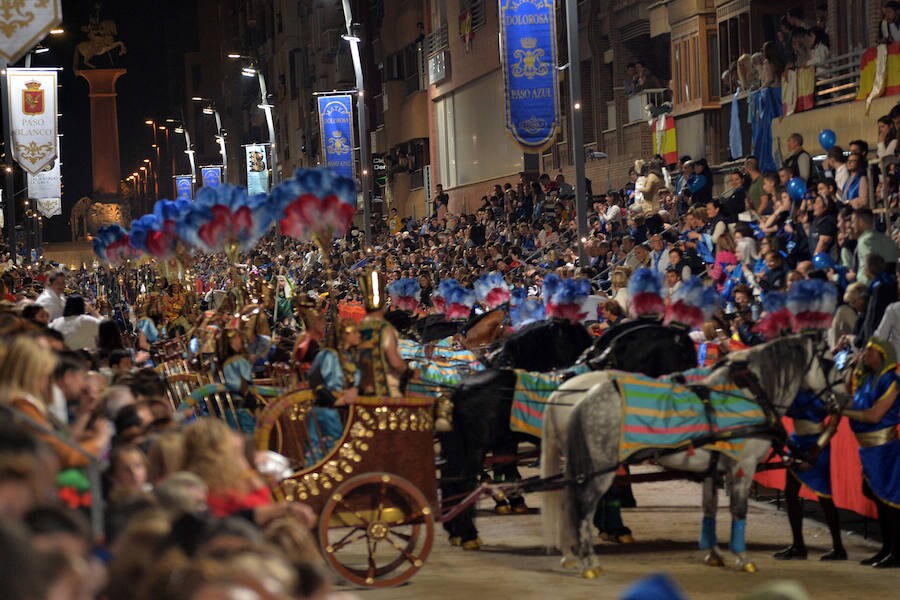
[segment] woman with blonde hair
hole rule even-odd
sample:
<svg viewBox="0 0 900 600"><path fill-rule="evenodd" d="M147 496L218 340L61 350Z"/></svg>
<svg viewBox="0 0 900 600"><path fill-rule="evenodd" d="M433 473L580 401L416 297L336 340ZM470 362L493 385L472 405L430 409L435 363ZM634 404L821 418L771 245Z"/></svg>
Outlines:
<svg viewBox="0 0 900 600"><path fill-rule="evenodd" d="M272 497L262 477L255 471L246 458L243 437L230 429L224 421L213 418L201 418L184 429L184 453L182 470L197 474L209 487L207 500L212 514L220 517L272 504Z"/></svg>
<svg viewBox="0 0 900 600"><path fill-rule="evenodd" d="M617 267L613 272L611 276L611 284L613 300L618 303L625 313L628 309L628 282L632 271L626 267Z"/></svg>
<svg viewBox="0 0 900 600"><path fill-rule="evenodd" d="M73 436L83 452L97 457L109 446L112 430L106 420L100 418L93 426L92 431L70 430L67 423L59 421L49 410L49 402L52 396L52 376L57 364L56 356L50 351L40 346L34 339L19 337L12 342L0 364L0 403L9 405L29 418L35 425L37 435L54 450L63 468L88 466L89 457L46 431L53 431L66 437Z"/></svg>

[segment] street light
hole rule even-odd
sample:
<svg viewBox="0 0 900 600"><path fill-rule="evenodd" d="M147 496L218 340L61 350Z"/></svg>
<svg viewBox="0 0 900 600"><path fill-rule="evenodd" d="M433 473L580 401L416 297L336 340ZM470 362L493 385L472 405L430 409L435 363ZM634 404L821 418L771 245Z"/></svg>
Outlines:
<svg viewBox="0 0 900 600"><path fill-rule="evenodd" d="M220 115L213 100L206 98L196 96L191 99L196 102L200 102L204 103L202 111L205 114L214 116L216 125L217 132L215 139L219 145L219 149L222 160L222 182L227 184L227 154L225 140L225 133L222 128L222 124Z"/></svg>
<svg viewBox="0 0 900 600"><path fill-rule="evenodd" d="M165 122L172 124L173 131L177 134L184 135L186 147L185 154L187 154L191 165L191 170L192 184L196 183L197 178L195 158L194 156L195 152L192 145L189 132L184 122L171 118L166 118ZM174 157L173 159L173 172L174 170Z"/></svg>
<svg viewBox="0 0 900 600"><path fill-rule="evenodd" d="M369 138L367 127L367 114L364 93L365 87L360 52L360 24L353 21L350 0L341 0L345 19L346 33L341 37L349 42L354 69L357 92L357 107L360 153L360 184L362 189L364 232L365 245L371 245L372 240L371 225L371 206L369 177L367 168L371 161L370 155Z"/></svg>
<svg viewBox="0 0 900 600"><path fill-rule="evenodd" d="M256 77L259 85L261 101L257 106L265 112L269 137L272 175L272 185L278 183L279 179L278 161L273 117L272 112L273 105L269 103L266 82L262 70L257 67L257 62L254 57L243 55L236 53L228 53L227 58L235 60L242 60L249 61L241 68L241 74L246 77Z"/></svg>

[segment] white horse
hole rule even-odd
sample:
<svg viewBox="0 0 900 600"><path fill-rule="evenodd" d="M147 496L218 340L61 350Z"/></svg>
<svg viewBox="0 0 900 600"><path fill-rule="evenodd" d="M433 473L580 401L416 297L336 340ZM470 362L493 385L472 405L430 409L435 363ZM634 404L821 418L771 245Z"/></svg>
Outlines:
<svg viewBox="0 0 900 600"><path fill-rule="evenodd" d="M541 465L543 478L563 475L569 483L561 490L545 493L542 511L544 531L549 546L555 546L563 552L563 566L575 569L581 566L583 577L592 579L599 574L591 542L592 516L599 500L613 483L619 460L624 418L622 397L612 378L617 372L590 372L567 381L551 397L544 421ZM837 374L814 340L806 336L794 335L730 355L727 361L700 383L704 386L729 381L732 366L744 366L743 376L731 381L740 388L732 392L760 404L773 417L782 417L803 386L832 403L838 390ZM718 496L713 471L729 475L732 526L730 548L735 556L735 568L754 573L757 567L746 558L745 530L749 489L758 464L768 453L772 443L768 437L748 437L737 460L723 454L700 448L655 456L660 465L677 470L708 474L703 483L703 520L699 548L707 552L706 563L711 566L724 566L724 561L717 546L715 522Z"/></svg>

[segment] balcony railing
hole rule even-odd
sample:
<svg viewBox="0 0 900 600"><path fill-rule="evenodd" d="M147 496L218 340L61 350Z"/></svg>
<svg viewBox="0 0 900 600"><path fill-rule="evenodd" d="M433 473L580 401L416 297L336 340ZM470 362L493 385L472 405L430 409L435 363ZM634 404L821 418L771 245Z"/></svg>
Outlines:
<svg viewBox="0 0 900 600"><path fill-rule="evenodd" d="M449 42L448 25L445 23L439 28L426 36L425 45L428 58L449 47Z"/></svg>
<svg viewBox="0 0 900 600"><path fill-rule="evenodd" d="M650 115L646 108L648 106L660 106L666 101L671 93L667 88L657 88L655 89L646 89L636 93L628 97L628 124L640 121L645 121L650 119Z"/></svg>
<svg viewBox="0 0 900 600"><path fill-rule="evenodd" d="M816 67L815 100L815 106L823 106L851 101L856 98L859 88L860 63L863 50L859 50L831 58L826 64Z"/></svg>

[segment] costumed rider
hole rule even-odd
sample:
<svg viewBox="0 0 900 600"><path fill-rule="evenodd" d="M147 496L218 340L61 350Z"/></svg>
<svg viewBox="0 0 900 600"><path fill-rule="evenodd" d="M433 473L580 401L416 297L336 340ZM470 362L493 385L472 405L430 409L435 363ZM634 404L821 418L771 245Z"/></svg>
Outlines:
<svg viewBox="0 0 900 600"><path fill-rule="evenodd" d="M359 282L367 315L359 325L360 340L359 349L360 382L359 393L364 396L403 397L402 391L406 381L412 376L412 371L402 357L398 345L399 336L395 328L384 319L385 308L388 300L383 276L375 270L366 272Z"/></svg>
<svg viewBox="0 0 900 600"><path fill-rule="evenodd" d="M805 560L808 554L802 531L802 503L799 490L803 484L817 496L832 538L832 549L821 556L821 560L846 560L847 554L841 539L839 515L833 500L831 487L830 442L840 420L839 416L834 416L828 421L829 409L824 400L809 390L801 389L786 413L793 421L793 431L787 442L790 457L785 482L785 501L792 534L792 544L772 555L779 560ZM804 280L794 283L787 296L777 291L767 292L761 302L766 313L753 329L769 340L798 331L819 338L830 325L836 302L836 290L830 283L819 280Z"/></svg>
<svg viewBox="0 0 900 600"><path fill-rule="evenodd" d="M859 444L859 451L863 473L863 493L876 503L882 540L882 549L873 556L863 560L861 564L879 568L900 567L900 444L897 433L897 427L900 422L900 404L898 400L898 389L900 382L897 372L897 358L892 343L873 336L868 342L855 369L852 379L853 398L852 409L842 411L851 420L850 424Z"/></svg>
<svg viewBox="0 0 900 600"><path fill-rule="evenodd" d="M591 352L596 358L589 362L593 369L617 369L634 370L651 377L656 377L697 367L696 349L689 335L689 328L678 321L663 326L662 319L665 311L664 292L664 282L661 273L653 269L643 268L635 270L628 283L628 305L630 317L606 330L595 343Z"/></svg>
<svg viewBox="0 0 900 600"><path fill-rule="evenodd" d="M254 371L257 372L263 369L273 347L272 341L265 311L260 304L253 303L245 306L240 312L241 329L246 345L246 352Z"/></svg>
<svg viewBox="0 0 900 600"><path fill-rule="evenodd" d="M351 404L357 396L357 388L360 382L360 374L356 360L356 351L360 341L360 334L355 322L349 319L341 319L329 333L327 347L318 352L312 363L309 373L309 384L315 394L314 419L307 419L307 425L310 445L308 449L307 464L320 462L341 437L343 430L340 415L334 407Z"/></svg>

